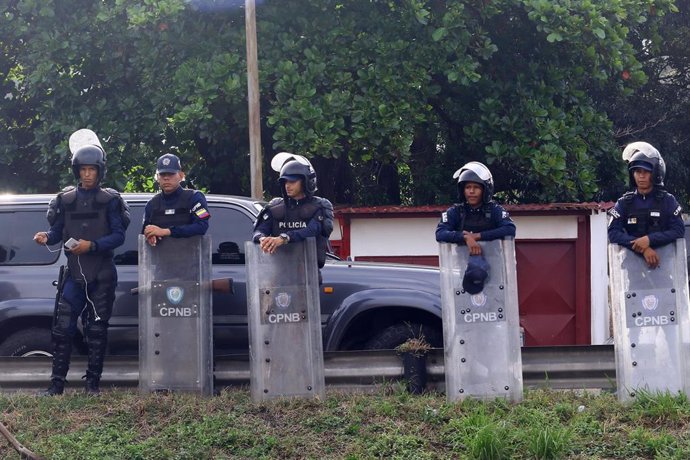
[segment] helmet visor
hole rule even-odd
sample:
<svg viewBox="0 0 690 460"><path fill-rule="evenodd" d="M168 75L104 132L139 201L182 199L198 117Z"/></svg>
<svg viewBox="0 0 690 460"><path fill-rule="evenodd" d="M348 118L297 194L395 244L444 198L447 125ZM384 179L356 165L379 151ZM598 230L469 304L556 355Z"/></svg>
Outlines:
<svg viewBox="0 0 690 460"><path fill-rule="evenodd" d="M487 167L481 163L477 162L469 162L455 172L453 176L454 179L458 179L463 172L468 170L474 172L478 178L484 181L488 181L492 179L492 175Z"/></svg>
<svg viewBox="0 0 690 460"><path fill-rule="evenodd" d="M81 129L76 131L70 136L69 141L69 148L71 153L74 154L76 151L85 146L94 145L98 147L104 151L104 150L99 140L97 135L91 130L87 129Z"/></svg>
<svg viewBox="0 0 690 460"><path fill-rule="evenodd" d="M276 154L271 161L271 167L275 172L280 172L283 166L289 161L296 161L303 165L312 166L308 159L302 156L287 152L281 152Z"/></svg>
<svg viewBox="0 0 690 460"><path fill-rule="evenodd" d="M635 160L644 160L639 156L645 157L651 160L654 159L660 160L661 156L658 150L651 145L645 142L634 142L625 147L623 151L622 156L624 161L630 161L636 155L639 157Z"/></svg>

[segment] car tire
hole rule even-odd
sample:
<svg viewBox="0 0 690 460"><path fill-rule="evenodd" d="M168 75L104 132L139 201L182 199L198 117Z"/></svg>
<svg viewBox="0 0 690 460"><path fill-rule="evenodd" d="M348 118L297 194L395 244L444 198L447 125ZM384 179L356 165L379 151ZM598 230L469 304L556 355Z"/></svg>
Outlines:
<svg viewBox="0 0 690 460"><path fill-rule="evenodd" d="M406 322L404 323L397 323L387 327L371 338L366 344L365 348L370 350L377 349L394 349L399 345L411 338L422 337L433 347L442 347L442 333L427 325Z"/></svg>
<svg viewBox="0 0 690 460"><path fill-rule="evenodd" d="M28 356L52 356L52 343L51 332L49 329L35 328L28 328L30 329L21 330L12 334L4 341L0 345L0 356L17 356L21 357Z"/></svg>

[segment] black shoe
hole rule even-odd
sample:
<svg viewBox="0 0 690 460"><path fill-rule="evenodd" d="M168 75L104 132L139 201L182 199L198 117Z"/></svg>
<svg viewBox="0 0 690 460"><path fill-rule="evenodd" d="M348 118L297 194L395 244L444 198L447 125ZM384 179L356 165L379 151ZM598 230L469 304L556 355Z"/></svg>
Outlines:
<svg viewBox="0 0 690 460"><path fill-rule="evenodd" d="M55 396L63 394L64 390L65 381L57 378L51 379L51 384L48 389L41 393L41 395L46 396Z"/></svg>
<svg viewBox="0 0 690 460"><path fill-rule="evenodd" d="M85 383L85 393L88 395L96 396L100 394L99 384L100 378L92 374L87 371L86 375L81 378L86 378Z"/></svg>

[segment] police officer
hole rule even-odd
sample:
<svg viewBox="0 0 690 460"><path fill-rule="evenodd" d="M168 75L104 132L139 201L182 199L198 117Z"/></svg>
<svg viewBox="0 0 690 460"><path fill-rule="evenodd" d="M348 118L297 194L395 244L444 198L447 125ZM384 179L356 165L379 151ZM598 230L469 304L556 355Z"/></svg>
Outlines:
<svg viewBox="0 0 690 460"><path fill-rule="evenodd" d="M87 394L98 394L107 342L107 329L112 310L117 282L117 274L112 251L124 243L126 229L129 223L129 208L118 192L113 189L99 187L106 173L105 153L100 145L83 145L73 152L72 171L78 183L77 187L67 187L50 202L47 215L50 226L49 232L37 232L33 240L42 245L78 240L70 249L65 248L68 269L59 290L52 331L53 349L53 361L50 387L45 391L45 395L58 395L63 393L70 362L73 341L77 328L77 320L81 317L88 350L88 365L85 377L85 390Z"/></svg>
<svg viewBox="0 0 690 460"><path fill-rule="evenodd" d="M649 268L657 268L661 260L654 249L684 237L685 230L681 213L682 209L674 196L665 190L664 183L666 169L664 160L656 148L645 142L634 142L625 147L623 154L623 160L628 161L629 183L634 190L624 194L609 213L612 218L609 224L608 231L609 242L623 246L643 256Z"/></svg>
<svg viewBox="0 0 690 460"><path fill-rule="evenodd" d="M142 231L150 245L154 246L164 237L182 238L205 234L208 230L210 215L205 197L202 192L181 187L181 183L185 178L185 174L182 169L180 160L176 155L168 153L161 156L157 161L156 179L161 189L145 206L144 218Z"/></svg>
<svg viewBox="0 0 690 460"><path fill-rule="evenodd" d="M467 245L471 255L481 255L481 246L476 242L501 239L507 236L515 236L516 228L507 211L501 206L492 200L494 185L491 173L484 164L477 162L469 162L455 172L453 178L458 180L458 194L460 203L452 206L443 214L436 230L436 241Z"/></svg>
<svg viewBox="0 0 690 460"><path fill-rule="evenodd" d="M304 156L281 152L274 157L271 163L274 170L279 171L279 181L283 198L273 198L258 216L254 231L253 241L258 244L265 253L274 253L280 246L294 242L299 242L309 237L316 237L318 265L320 269L324 265L329 244L328 239L333 229L333 207L329 200L314 195L317 189L317 179L315 171L311 164Z"/></svg>

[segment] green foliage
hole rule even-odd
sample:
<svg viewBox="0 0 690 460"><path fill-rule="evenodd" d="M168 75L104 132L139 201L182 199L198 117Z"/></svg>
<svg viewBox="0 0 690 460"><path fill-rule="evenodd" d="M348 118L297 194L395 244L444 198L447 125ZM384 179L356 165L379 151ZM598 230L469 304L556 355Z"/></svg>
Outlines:
<svg viewBox="0 0 690 460"><path fill-rule="evenodd" d="M570 437L571 435L569 431L559 427L546 426L533 429L529 435L528 448L530 453L537 459L557 459L564 458L568 450Z"/></svg>
<svg viewBox="0 0 690 460"><path fill-rule="evenodd" d="M469 442L469 449L470 457L479 460L497 460L510 458L509 452L507 448L507 442L505 430L498 424L491 424L480 426L475 435Z"/></svg>
<svg viewBox="0 0 690 460"><path fill-rule="evenodd" d="M148 395L118 390L104 392L100 398L87 397L70 387L62 398L42 398L20 393L0 395L0 407L4 423L23 445L46 458L56 459L95 458L157 459L226 458L395 458L399 459L466 458L486 459L609 458L661 458L684 459L690 451L690 417L655 418L650 409L659 405L674 406L686 415L687 398L668 395L659 397L652 395L629 406L620 405L612 395L539 390L526 392L523 402L515 405L502 400L490 401L467 400L456 404L447 403L445 395L431 393L413 398L403 390L391 392L386 385L365 394L329 393L323 401L289 399L253 404L246 389L225 389L211 399L187 394ZM11 459L11 446L0 436L0 451ZM648 413L640 419L639 411Z"/></svg>
<svg viewBox="0 0 690 460"><path fill-rule="evenodd" d="M641 419L649 423L679 423L684 421L690 419L690 401L684 393L672 394L668 392L662 393L657 393L641 390L636 392L633 408L635 414Z"/></svg>
<svg viewBox="0 0 690 460"><path fill-rule="evenodd" d="M676 14L667 14L657 20L642 23L639 28L631 31L629 40L641 65L639 72L644 72L646 79L644 84L631 90L626 97L607 98L609 115L614 123L616 140L622 145L635 141L644 140L651 143L660 150L667 163L667 175L665 183L669 190L674 193L681 203L687 204L690 197L690 148L686 134L690 128L690 92L690 48L686 45L690 40L690 0L676 0L675 5Z"/></svg>
<svg viewBox="0 0 690 460"><path fill-rule="evenodd" d="M490 167L504 199L517 202L611 199L620 194L624 181L619 143L640 132L659 145L673 171L669 182L688 191L688 150L684 144L688 98L687 72L688 0L611 0L574 2L569 0L402 0L267 0L257 5L257 24L265 185L270 196L278 192L268 161L279 150L295 151L312 158L319 174L320 193L338 203L377 204L426 204L451 201L456 193L451 173L468 160L484 161ZM155 157L169 150L179 154L193 185L218 193L249 193L249 175L244 13L234 2L206 0L119 0L115 2L8 0L0 4L0 96L6 95L0 108L0 161L9 166L0 172L4 190L53 191L71 182L66 138L77 128L89 127L101 135L108 154L108 184L127 190L150 189ZM658 112L639 111L636 98L641 98Z"/></svg>

